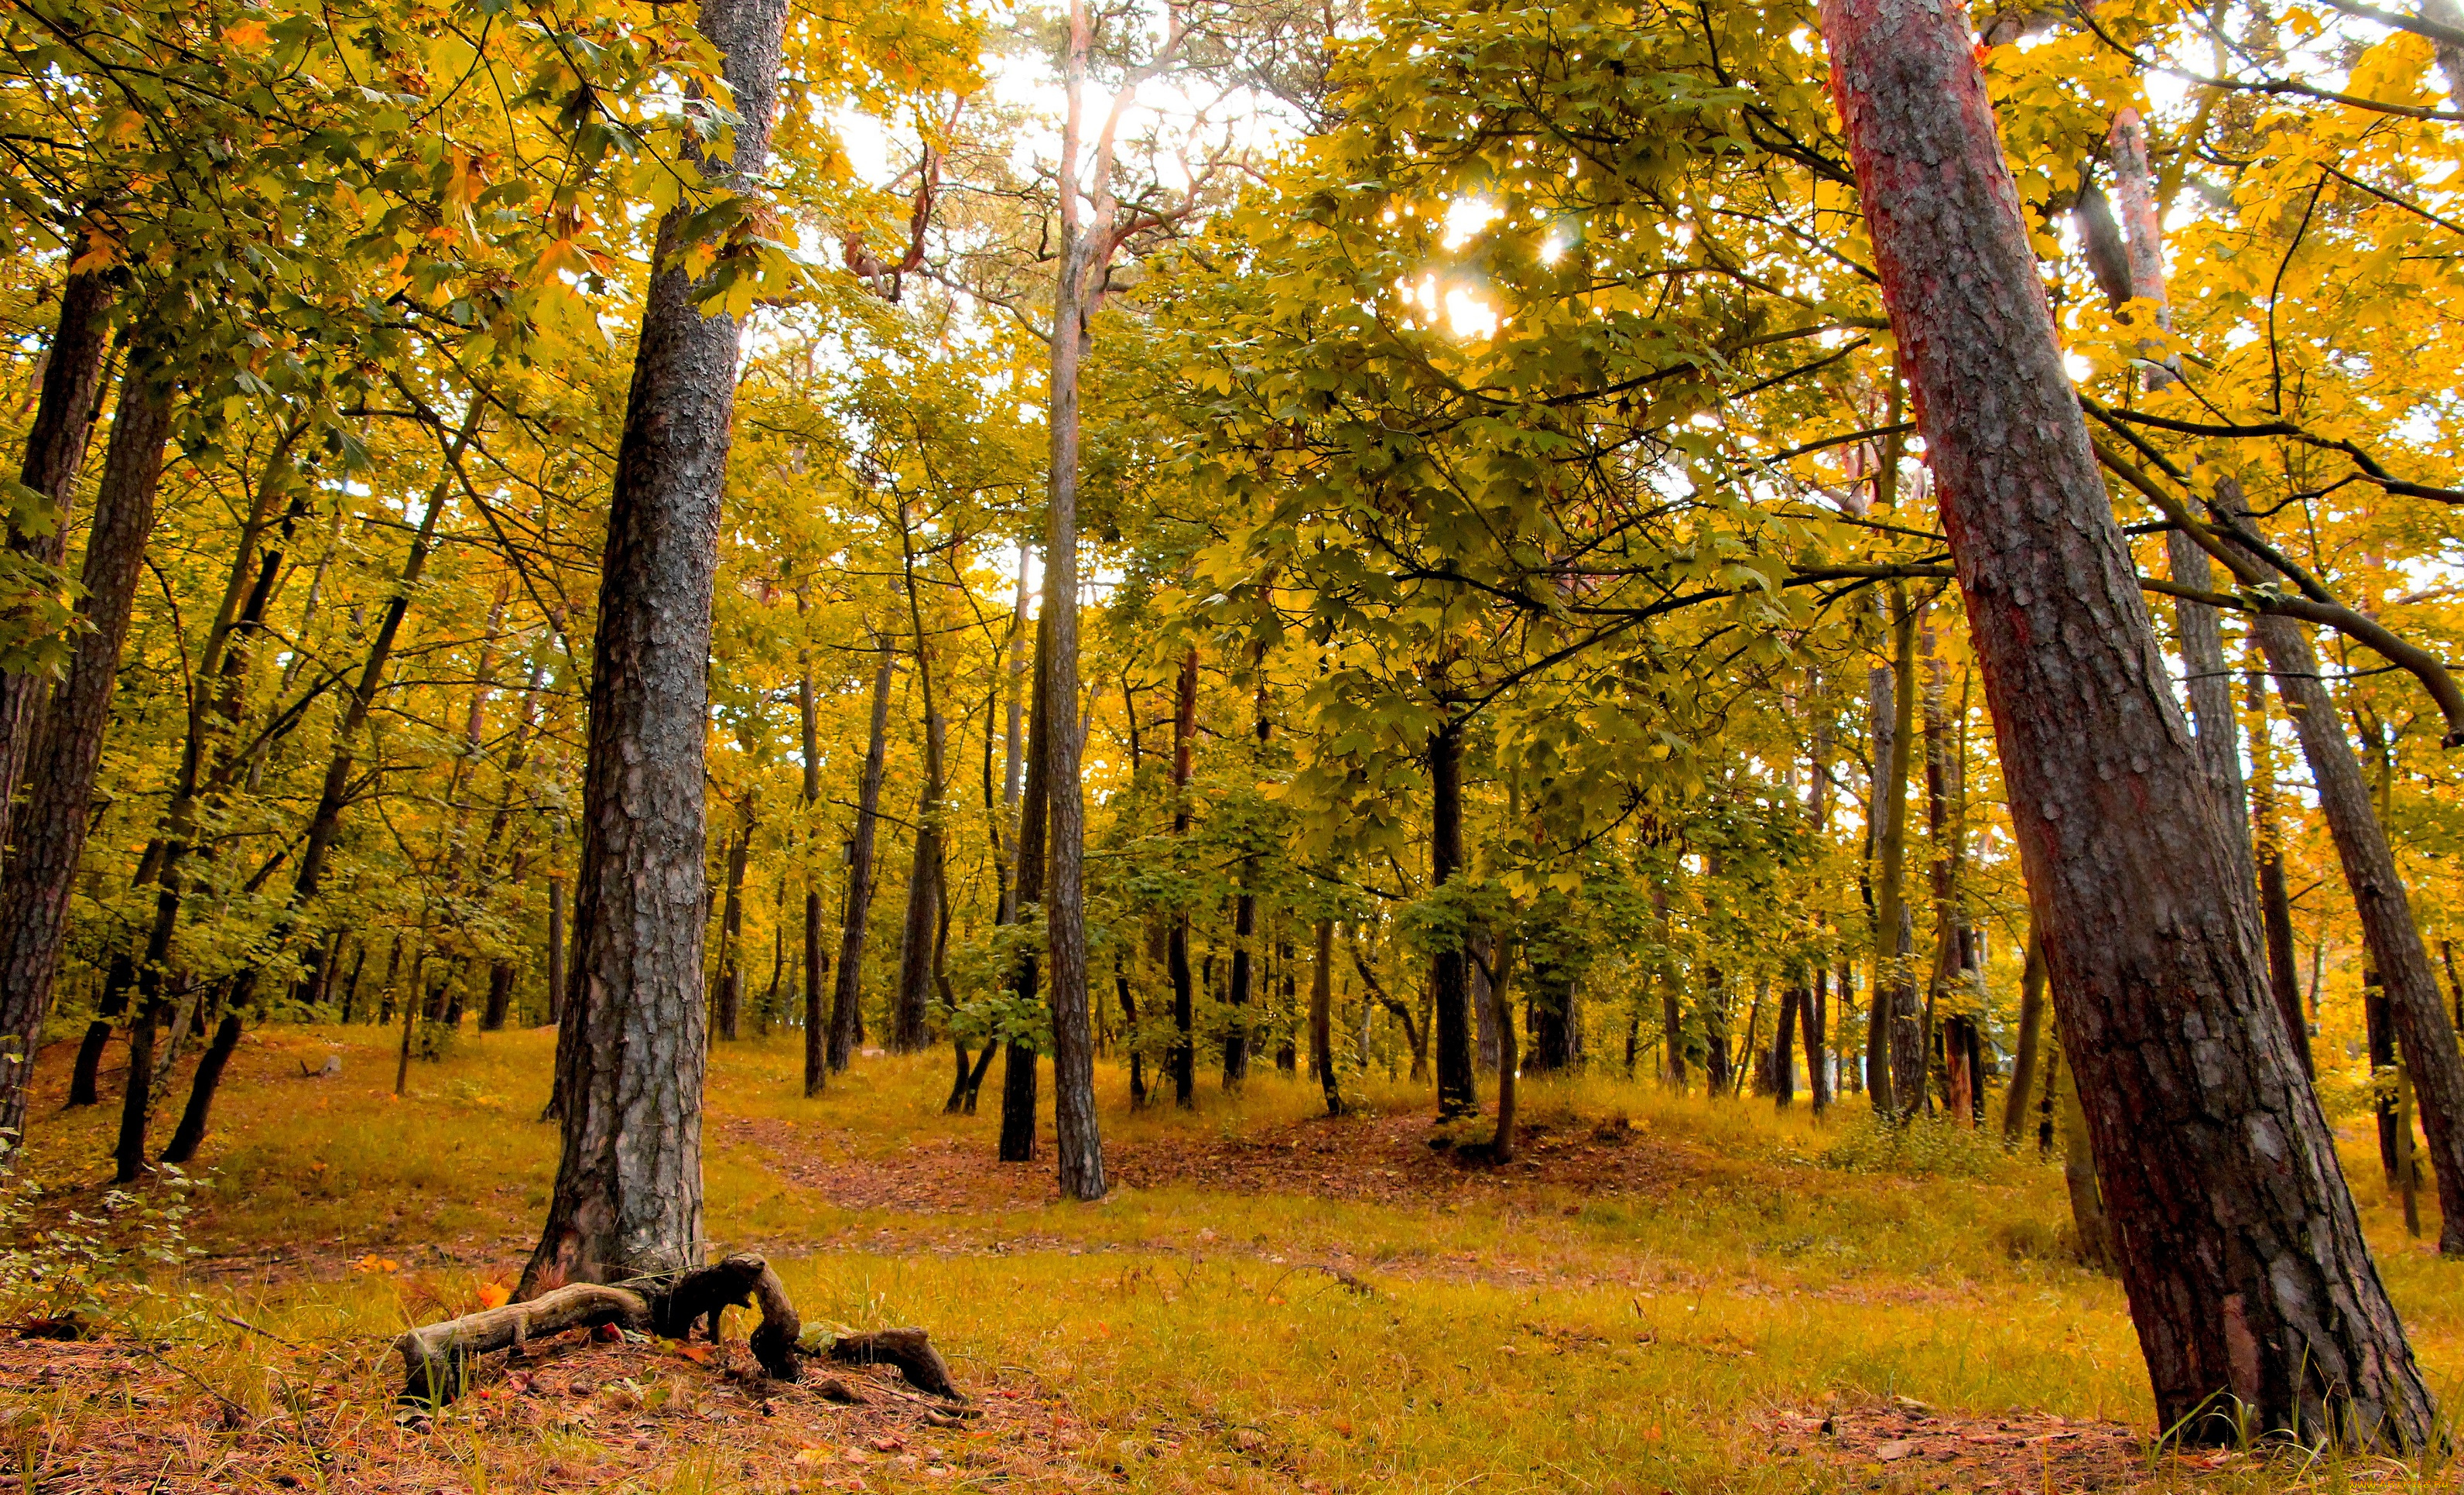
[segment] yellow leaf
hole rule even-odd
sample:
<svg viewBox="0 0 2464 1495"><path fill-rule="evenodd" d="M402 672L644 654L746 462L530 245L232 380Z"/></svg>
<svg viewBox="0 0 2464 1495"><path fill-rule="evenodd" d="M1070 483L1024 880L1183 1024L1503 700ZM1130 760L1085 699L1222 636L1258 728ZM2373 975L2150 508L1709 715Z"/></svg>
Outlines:
<svg viewBox="0 0 2464 1495"><path fill-rule="evenodd" d="M502 1285L491 1282L481 1284L477 1289L477 1297L483 1308L491 1309L504 1306L511 1299L511 1289Z"/></svg>
<svg viewBox="0 0 2464 1495"><path fill-rule="evenodd" d="M222 34L225 40L234 46L246 48L263 47L271 40L269 31L262 22L251 19L238 22L225 29Z"/></svg>

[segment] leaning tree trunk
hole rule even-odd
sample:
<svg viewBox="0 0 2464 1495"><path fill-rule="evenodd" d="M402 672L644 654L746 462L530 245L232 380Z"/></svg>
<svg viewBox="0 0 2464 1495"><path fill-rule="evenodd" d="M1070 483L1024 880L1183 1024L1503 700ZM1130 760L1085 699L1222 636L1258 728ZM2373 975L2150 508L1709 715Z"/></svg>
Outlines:
<svg viewBox="0 0 2464 1495"><path fill-rule="evenodd" d="M2418 1103L2442 1214L2439 1248L2443 1255L2464 1254L2464 1060L2435 974L2412 915L2409 896L2358 760L2319 671L2316 653L2297 622L2284 616L2258 615L2254 626L2302 745L2319 799L2358 913L2371 962L2377 970ZM2218 495L2231 521L2244 522L2237 492Z"/></svg>
<svg viewBox="0 0 2464 1495"><path fill-rule="evenodd" d="M2218 873L2233 864L2229 834L2180 712L2063 363L1963 9L1901 0L1823 0L1822 27L1881 288L1907 373L1994 720L2013 815L2068 1058L2075 1068L2128 1298L2151 1378L2159 1425L2206 1441L2237 1437L2234 1397L2255 1427L2394 1450L2421 1450L2439 1438L2437 1413L2366 1246L2323 1118L2288 1045L2262 966L2255 892Z"/></svg>
<svg viewBox="0 0 2464 1495"><path fill-rule="evenodd" d="M701 982L705 884L704 756L713 594L739 331L732 316L704 316L683 262L683 209L661 222L620 448L603 563L583 787L584 842L579 869L577 986L559 1035L563 1147L542 1237L523 1276L522 1297L557 1283L611 1281L699 1267L702 1254L700 1115L704 1055ZM697 25L721 55L737 117L729 181L746 190L764 167L781 60L786 0L703 0Z"/></svg>
<svg viewBox="0 0 2464 1495"><path fill-rule="evenodd" d="M2026 948L2021 983L2021 1002L2012 1081L2005 1102L2003 1135L2006 1146L2016 1148L2036 1099L2035 1089L2044 1025L2045 966L2041 942L2032 928Z"/></svg>
<svg viewBox="0 0 2464 1495"><path fill-rule="evenodd" d="M15 825L16 845L0 870L0 1136L22 1142L26 1121L27 1084L68 923L72 886L93 817L91 800L118 671L154 514L171 412L171 398L133 358L121 386L83 567L80 616L88 629L78 640L67 677L56 692L29 765L27 803ZM123 1001L127 976L116 959L112 974ZM92 1104L91 1076L80 1053L86 1104ZM98 1062L101 1045L88 1033Z"/></svg>
<svg viewBox="0 0 2464 1495"><path fill-rule="evenodd" d="M11 552L39 564L57 567L65 559L75 481L83 463L104 384L111 333L112 271L71 273L63 279L55 331L46 356L20 478L21 485L50 500L54 523L42 532L21 532L11 523L6 539ZM0 672L0 848L11 845L13 803L33 743L35 725L50 680L41 672ZM82 253L86 242L81 234L70 244L71 256Z"/></svg>

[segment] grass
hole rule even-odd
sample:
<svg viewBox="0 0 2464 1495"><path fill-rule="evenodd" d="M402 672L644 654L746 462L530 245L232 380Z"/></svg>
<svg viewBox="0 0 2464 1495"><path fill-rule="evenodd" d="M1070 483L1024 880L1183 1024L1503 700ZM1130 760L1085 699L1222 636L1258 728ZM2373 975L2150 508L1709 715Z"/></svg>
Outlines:
<svg viewBox="0 0 2464 1495"><path fill-rule="evenodd" d="M1127 1110L1122 1074L1101 1071L1106 1141L1129 1185L1093 1207L1053 1200L1047 1163L1006 1171L990 1162L995 1116L944 1117L949 1056L867 1060L819 1099L799 1096L800 1042L784 1037L715 1049L705 1127L707 1220L713 1245L767 1251L808 1320L928 1326L965 1383L1042 1410L1000 1438L1005 1487L1721 1491L1960 1487L1942 1473L1793 1454L1783 1413L1874 1412L1909 1397L1949 1417L2151 1421L2143 1365L2116 1286L2069 1262L2058 1171L1959 1137L1895 1158L1861 1132L1854 1098L1825 1121L1598 1077L1525 1085L1536 1162L1498 1179L1430 1152L1417 1088L1366 1084L1367 1117L1319 1121L1315 1088L1265 1071L1236 1097L1205 1084L1196 1111ZM190 1235L206 1252L187 1279L214 1317L187 1320L179 1363L256 1418L280 1418L298 1384L328 1386L335 1410L384 1405L383 1342L405 1325L473 1307L481 1282L510 1282L532 1240L553 1178L556 1128L541 1123L550 1034L465 1035L394 1099L389 1034L370 1029L272 1028L252 1036L236 1061L204 1157L212 1185ZM2413 1241L2356 1153L2367 1227L2422 1360L2452 1405L2464 1366L2464 1296L2453 1268ZM975 1478L879 1462L814 1464L697 1446L635 1448L614 1488L918 1487ZM466 1487L613 1445L594 1428L508 1437L477 1403L418 1430L422 1459L460 1439ZM30 1171L74 1199L100 1175L108 1117L52 1102L33 1127ZM2387 1488L2437 1471L2252 1460L2198 1475L2211 1487ZM28 1478L108 1431L105 1411L49 1409ZM713 1393L674 1374L664 1404L698 1405ZM339 1080L300 1079L332 1050L343 1057ZM2150 1477L2170 1485L2190 1475L2160 1462Z"/></svg>

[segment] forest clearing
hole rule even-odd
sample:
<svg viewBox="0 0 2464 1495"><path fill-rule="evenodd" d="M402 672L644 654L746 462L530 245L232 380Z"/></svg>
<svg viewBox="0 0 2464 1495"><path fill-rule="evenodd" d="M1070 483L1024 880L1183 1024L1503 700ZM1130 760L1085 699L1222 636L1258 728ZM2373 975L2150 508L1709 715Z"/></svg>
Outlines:
<svg viewBox="0 0 2464 1495"><path fill-rule="evenodd" d="M1027 1487L1694 1491L2435 1487L2455 1482L2464 1199L2464 4L2426 0L8 0L0 23L0 1418L24 1490Z"/></svg>
<svg viewBox="0 0 2464 1495"><path fill-rule="evenodd" d="M337 1489L1350 1489L1771 1490L2382 1489L2443 1486L2453 1474L2376 1460L2150 1447L2146 1392L2118 1292L2072 1258L2057 1167L1948 1136L1891 1160L1861 1120L1830 1123L1603 1078L1539 1087L1527 1162L1506 1176L1431 1149L1416 1094L1380 1088L1369 1114L1327 1119L1303 1082L1270 1076L1193 1114L1127 1111L1122 1072L1102 1072L1117 1190L1099 1210L1061 1204L1048 1174L993 1160L990 1117L943 1117L934 1063L874 1059L857 1083L811 1102L788 1097L797 1054L778 1041L722 1049L712 1070L707 1154L714 1248L769 1253L807 1314L857 1326L929 1323L970 1399L968 1419L929 1420L893 1377L859 1408L746 1381L741 1320L727 1348L555 1344L483 1371L473 1394L430 1417L400 1408L393 1335L514 1282L554 1176L553 1128L535 1119L551 1045L543 1032L473 1036L394 1100L383 1031L297 1028L241 1046L226 1099L240 1144L217 1160L187 1228L196 1302L158 1311L209 1317L152 1360L130 1350L23 1341L0 1353L18 1445L40 1490ZM2464 1297L2376 1189L2365 1215L2426 1368L2442 1387L2464 1366ZM101 1126L55 1128L30 1163L39 1173L108 1151ZM344 1056L340 1077L303 1078L331 1052ZM341 1118L401 1110L381 1132ZM94 1209L99 1183L62 1200Z"/></svg>

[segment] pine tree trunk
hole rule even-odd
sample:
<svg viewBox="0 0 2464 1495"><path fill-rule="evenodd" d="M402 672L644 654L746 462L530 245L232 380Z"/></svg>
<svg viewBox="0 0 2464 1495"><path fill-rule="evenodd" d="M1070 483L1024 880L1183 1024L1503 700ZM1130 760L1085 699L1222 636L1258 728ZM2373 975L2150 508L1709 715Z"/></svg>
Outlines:
<svg viewBox="0 0 2464 1495"><path fill-rule="evenodd" d="M891 689L896 656L887 633L876 639L881 657L872 684L870 722L856 821L847 862L848 870L827 1046L828 1069L845 1071L860 1041L862 978L873 890L873 858L885 761ZM818 1093L819 1086L808 1076L807 1093Z"/></svg>
<svg viewBox="0 0 2464 1495"><path fill-rule="evenodd" d="M580 871L576 992L559 1037L563 1150L544 1230L522 1281L524 1298L554 1283L609 1281L702 1265L700 1116L704 1053L701 984L705 886L704 756L713 595L739 331L730 316L705 317L681 262L682 209L663 220L641 327L608 521L594 649ZM748 189L765 165L786 11L785 0L703 0L697 25L721 56L737 117L730 179Z"/></svg>
<svg viewBox="0 0 2464 1495"><path fill-rule="evenodd" d="M154 516L171 413L170 394L133 363L122 384L83 568L79 615L89 629L77 641L67 677L57 689L28 766L26 805L15 821L15 843L0 871L0 1135L22 1143L27 1117L27 1086L65 937L73 885L93 816L91 802L119 668ZM71 1104L94 1104L94 1075L101 1045L89 1030L90 1062L81 1054ZM124 976L116 992L124 1000Z"/></svg>
<svg viewBox="0 0 2464 1495"><path fill-rule="evenodd" d="M2217 1396L2237 1396L2256 1427L2395 1450L2421 1450L2438 1438L2437 1413L2370 1257L2314 1093L2301 1082L2264 978L2255 890L2218 874L2232 864L2229 832L2167 684L2152 627L2065 369L1963 10L1893 0L1824 0L1822 28L1882 291L1912 392L1991 712L2035 914L2161 1426L2196 1440L2232 1440L2242 1428Z"/></svg>

